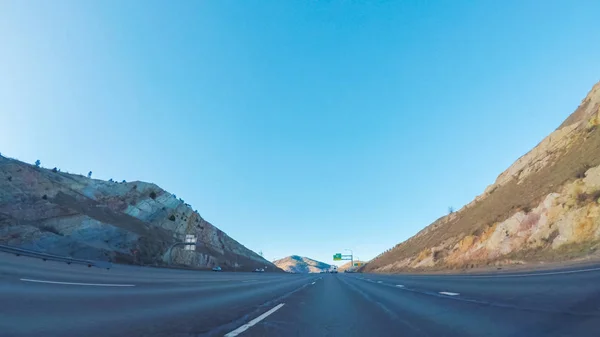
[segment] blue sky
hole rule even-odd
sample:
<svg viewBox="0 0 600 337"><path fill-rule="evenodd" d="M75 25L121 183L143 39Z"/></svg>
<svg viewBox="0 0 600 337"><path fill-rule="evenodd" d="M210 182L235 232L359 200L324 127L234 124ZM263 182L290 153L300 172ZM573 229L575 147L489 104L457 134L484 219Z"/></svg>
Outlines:
<svg viewBox="0 0 600 337"><path fill-rule="evenodd" d="M368 259L404 240L447 212L447 206L462 207L492 183L497 175L559 125L572 112L600 76L600 36L597 29L598 1L295 1L253 1L39 1L0 1L0 153L29 162L40 159L43 165L81 174L92 170L96 178L152 181L193 205L208 220L251 249L264 252L267 259L297 254L332 263L332 254L350 247L360 259Z"/></svg>

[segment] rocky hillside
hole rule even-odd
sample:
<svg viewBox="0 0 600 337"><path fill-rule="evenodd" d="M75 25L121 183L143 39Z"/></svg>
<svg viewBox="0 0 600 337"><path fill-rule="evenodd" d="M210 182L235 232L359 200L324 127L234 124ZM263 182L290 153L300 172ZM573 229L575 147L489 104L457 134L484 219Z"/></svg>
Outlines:
<svg viewBox="0 0 600 337"><path fill-rule="evenodd" d="M42 168L0 156L0 243L43 251L60 255L133 264L165 265L168 259L167 250L173 243L184 241L187 233L198 237L196 250L173 249L173 264L201 268L207 268L218 265L225 269L232 269L247 270L267 266L279 270L272 264L245 247L205 220L189 205L153 184L138 181L121 183L92 179L82 176Z"/></svg>
<svg viewBox="0 0 600 337"><path fill-rule="evenodd" d="M348 269L352 266L352 262L349 261L349 262L342 264L344 265L339 266L338 271L342 272ZM359 262L364 264L364 262L363 261L355 260L354 263L358 263ZM357 269L358 267L354 268Z"/></svg>
<svg viewBox="0 0 600 337"><path fill-rule="evenodd" d="M326 271L330 269L331 265L318 261L306 257L302 257L294 255L280 259L273 262L276 266L282 269L287 272L300 273L318 273L322 271Z"/></svg>
<svg viewBox="0 0 600 337"><path fill-rule="evenodd" d="M600 82L592 89L574 113L568 117L562 125L500 175L494 183L486 188L484 193L458 211L439 219L408 240L379 255L361 270L371 272L393 272L418 270L465 269L485 266L569 260L594 256L600 247L600 104Z"/></svg>

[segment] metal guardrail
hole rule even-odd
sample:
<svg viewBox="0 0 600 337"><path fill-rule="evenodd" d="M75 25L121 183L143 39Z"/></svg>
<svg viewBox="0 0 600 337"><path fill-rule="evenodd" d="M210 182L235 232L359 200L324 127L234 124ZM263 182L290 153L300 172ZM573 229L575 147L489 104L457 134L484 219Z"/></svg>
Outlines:
<svg viewBox="0 0 600 337"><path fill-rule="evenodd" d="M45 261L48 260L62 262L69 264L75 264L86 265L89 267L95 267L105 269L109 269L113 266L111 262L101 261L97 261L78 259L61 256L50 254L40 252L11 246L0 245L0 251L17 255L18 256L22 255L41 259Z"/></svg>

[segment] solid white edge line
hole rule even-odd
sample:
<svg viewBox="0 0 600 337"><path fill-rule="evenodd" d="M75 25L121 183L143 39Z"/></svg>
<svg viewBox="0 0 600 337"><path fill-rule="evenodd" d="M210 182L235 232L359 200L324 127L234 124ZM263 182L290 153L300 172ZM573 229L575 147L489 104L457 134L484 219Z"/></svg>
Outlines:
<svg viewBox="0 0 600 337"><path fill-rule="evenodd" d="M381 281L377 281L377 283L384 283Z"/></svg>
<svg viewBox="0 0 600 337"><path fill-rule="evenodd" d="M280 304L247 323L232 331L223 336L226 337L233 337L237 336L248 329L267 317L272 314L283 306L284 306L284 303L280 303Z"/></svg>
<svg viewBox="0 0 600 337"><path fill-rule="evenodd" d="M57 284L66 285L90 286L94 286L115 287L133 287L136 285L130 284L101 284L87 283L65 282L54 281L38 280L21 278L20 281L39 283Z"/></svg>
<svg viewBox="0 0 600 337"><path fill-rule="evenodd" d="M574 270L566 271L550 272L546 272L527 274L523 274L501 275L503 274L495 275L474 275L470 276L465 274L466 277L475 278L499 278L522 277L529 277L540 276L553 275L566 274L579 273L595 271L600 271L600 268L593 268L589 269Z"/></svg>
<svg viewBox="0 0 600 337"><path fill-rule="evenodd" d="M398 285L400 284L396 285L396 287L403 288L404 288L404 285Z"/></svg>
<svg viewBox="0 0 600 337"><path fill-rule="evenodd" d="M438 292L441 294L451 296L455 296L460 295L460 293L446 292Z"/></svg>

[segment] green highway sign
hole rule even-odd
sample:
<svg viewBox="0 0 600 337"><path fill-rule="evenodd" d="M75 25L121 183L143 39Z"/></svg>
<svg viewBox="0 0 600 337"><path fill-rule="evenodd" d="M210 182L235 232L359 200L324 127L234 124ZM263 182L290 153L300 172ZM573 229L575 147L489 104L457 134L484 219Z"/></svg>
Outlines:
<svg viewBox="0 0 600 337"><path fill-rule="evenodd" d="M340 253L335 254L333 256L333 260L336 261L342 260L342 254Z"/></svg>

